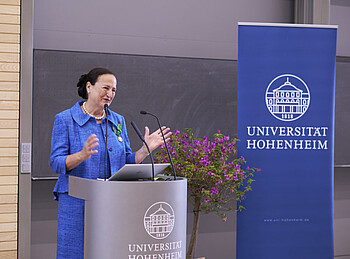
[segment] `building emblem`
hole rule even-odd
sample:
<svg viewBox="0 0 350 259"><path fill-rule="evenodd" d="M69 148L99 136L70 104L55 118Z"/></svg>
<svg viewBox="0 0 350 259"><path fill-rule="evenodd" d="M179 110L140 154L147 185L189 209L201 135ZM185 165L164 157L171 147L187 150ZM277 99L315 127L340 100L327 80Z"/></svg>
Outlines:
<svg viewBox="0 0 350 259"><path fill-rule="evenodd" d="M156 239L163 239L169 236L173 229L175 221L175 215L172 207L168 203L164 202L157 202L150 206L146 212L144 218L144 226L147 233L152 237Z"/></svg>
<svg viewBox="0 0 350 259"><path fill-rule="evenodd" d="M265 100L267 108L272 115L276 118L282 121L293 121L299 119L307 110L309 106L310 102L310 93L308 87L304 81L300 78L294 75L290 74L284 74L279 76L278 76L271 81L267 88L265 96Z"/></svg>

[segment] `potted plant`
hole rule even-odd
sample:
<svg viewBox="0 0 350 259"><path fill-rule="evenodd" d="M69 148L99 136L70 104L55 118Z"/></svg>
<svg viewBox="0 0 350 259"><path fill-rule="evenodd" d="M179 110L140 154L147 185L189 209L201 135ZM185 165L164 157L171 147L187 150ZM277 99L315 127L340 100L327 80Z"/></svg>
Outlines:
<svg viewBox="0 0 350 259"><path fill-rule="evenodd" d="M188 184L188 194L189 198L193 203L194 222L190 241L186 257L188 259L192 259L198 232L200 214L214 212L226 221L227 217L226 212L233 210L241 210L245 208L241 205L236 205L235 201L239 201L245 199L245 193L251 190L252 178L256 172L261 170L247 166L244 157L237 158L236 147L237 139L225 136L219 131L213 135L214 139L211 140L205 137L201 138L194 138L192 129L186 129L186 132L175 131L169 142L169 150L178 176L187 178ZM155 161L164 163L169 161L166 151L163 147L160 151L155 154ZM173 171L169 167L166 172L169 174Z"/></svg>

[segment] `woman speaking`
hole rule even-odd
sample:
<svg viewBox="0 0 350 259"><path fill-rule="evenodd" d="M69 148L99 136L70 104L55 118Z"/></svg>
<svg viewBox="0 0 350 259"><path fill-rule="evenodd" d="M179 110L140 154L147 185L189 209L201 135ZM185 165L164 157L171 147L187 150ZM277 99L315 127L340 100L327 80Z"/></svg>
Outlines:
<svg viewBox="0 0 350 259"><path fill-rule="evenodd" d="M109 128L108 141L108 147L105 147L106 112L104 108L105 104L110 105L115 96L117 88L117 80L115 75L110 71L104 68L94 68L87 74L81 76L77 85L79 96L86 100L77 102L73 107L56 115L52 133L50 165L53 170L59 177L54 189L54 195L58 202L57 255L57 259L79 259L84 257L84 201L68 195L68 175L91 179L104 178L104 165L107 158L107 178L126 164L135 163L141 163L149 154L144 144L136 153L132 152L127 134L124 117L108 109ZM163 143L160 129L149 135L149 128L145 126L145 140L151 152ZM170 128L162 127L167 142L171 134ZM108 150L106 158L104 150Z"/></svg>

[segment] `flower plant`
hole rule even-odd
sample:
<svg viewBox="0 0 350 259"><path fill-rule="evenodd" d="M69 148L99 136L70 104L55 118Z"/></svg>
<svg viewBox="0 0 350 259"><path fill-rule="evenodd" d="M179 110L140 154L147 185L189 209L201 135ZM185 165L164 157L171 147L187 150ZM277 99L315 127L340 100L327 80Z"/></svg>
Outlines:
<svg viewBox="0 0 350 259"><path fill-rule="evenodd" d="M248 167L243 157L237 157L237 151L236 144L238 140L224 135L219 131L213 135L214 139L211 140L205 137L201 138L195 138L192 129L187 128L185 132L175 131L169 142L169 149L177 175L177 176L187 178L188 184L188 191L189 199L194 203L194 221L191 238L187 253L187 259L192 258L198 231L200 213L207 213L214 212L218 215L225 221L227 220L227 211L245 209L242 205L235 202L245 199L245 192L252 190L251 185L254 180L253 177L255 172L260 171L260 169ZM155 162L165 163L170 162L164 147L155 154ZM164 173L171 174L172 170L169 167Z"/></svg>

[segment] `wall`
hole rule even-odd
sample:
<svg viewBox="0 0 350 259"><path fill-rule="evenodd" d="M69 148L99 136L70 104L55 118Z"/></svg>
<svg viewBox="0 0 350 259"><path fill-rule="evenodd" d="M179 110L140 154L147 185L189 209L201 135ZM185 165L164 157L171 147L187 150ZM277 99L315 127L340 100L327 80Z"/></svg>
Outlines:
<svg viewBox="0 0 350 259"><path fill-rule="evenodd" d="M221 0L217 1L205 0L180 0L176 1L160 0L138 1L140 0L120 1L107 0L90 2L88 6L84 0L71 1L67 0L57 1L35 0L34 33L34 49L66 50L113 53L205 58L237 60L237 21L262 22L293 22L294 0L248 0L244 1L234 0ZM33 189L32 206L32 258L39 259L54 258L57 214L57 204L52 199L53 181L36 181L31 184ZM230 214L229 220L224 223L214 215L205 215L201 218L196 255L211 258L230 259L235 258L235 216ZM350 238L350 193L348 189L350 182L350 170L346 168L336 168L335 173L335 256L344 259L350 259L350 249L348 245ZM350 56L350 49L348 27L350 14L348 0L332 0L331 5L331 24L339 24L337 56ZM192 224L192 214L188 216L188 230Z"/></svg>
<svg viewBox="0 0 350 259"><path fill-rule="evenodd" d="M34 49L65 50L112 53L185 57L227 59L233 60L237 59L237 22L242 21L269 22L292 22L294 4L293 0L268 0L264 1L254 0L243 1L235 0L197 0L189 1L185 0L173 1L154 0L146 1L133 0L129 1L116 1L104 0L103 4L92 2L87 6L83 0L70 1L66 0L57 1L34 0ZM52 192L54 181L33 181L32 186L32 213L31 258L42 259L53 258L56 250L57 203L52 200ZM204 255L208 258L215 258L219 250L221 259L233 259L235 252L235 216L232 212L228 221L224 223L215 215L205 215L201 218L196 256ZM192 222L192 214L188 213L188 233L190 233ZM44 227L47 231L43 232Z"/></svg>
<svg viewBox="0 0 350 259"><path fill-rule="evenodd" d="M17 219L18 172L18 139L19 117L19 81L20 39L20 0L0 0L0 258L17 258Z"/></svg>
<svg viewBox="0 0 350 259"><path fill-rule="evenodd" d="M175 1L165 0L154 0L142 1L138 0L118 1L106 0L102 1L90 1L88 5L84 0L71 1L67 0L55 1L35 0L34 39L34 49L70 50L113 53L206 58L225 59L237 59L237 22L241 21L266 22L293 22L294 0L247 0L243 1L235 0L220 0L216 1L208 0L179 0Z"/></svg>
<svg viewBox="0 0 350 259"><path fill-rule="evenodd" d="M350 181L350 170L349 166L344 168L335 168L334 184L335 188L334 201L334 224L335 254L335 258L350 259L350 249L349 245L350 239L350 193L349 189ZM348 57L344 59L349 61L350 53L350 2L346 0L331 0L330 17L330 24L335 24L339 25L337 39L337 56ZM347 165L350 165L350 157L348 154L348 161ZM350 116L346 117L350 120ZM347 71L348 74L350 71ZM337 92L337 85L336 90Z"/></svg>
<svg viewBox="0 0 350 259"><path fill-rule="evenodd" d="M349 27L350 21L350 2L347 0L331 0L330 17L330 24L339 25L338 31L337 44L337 56L345 56L350 57L350 25Z"/></svg>

